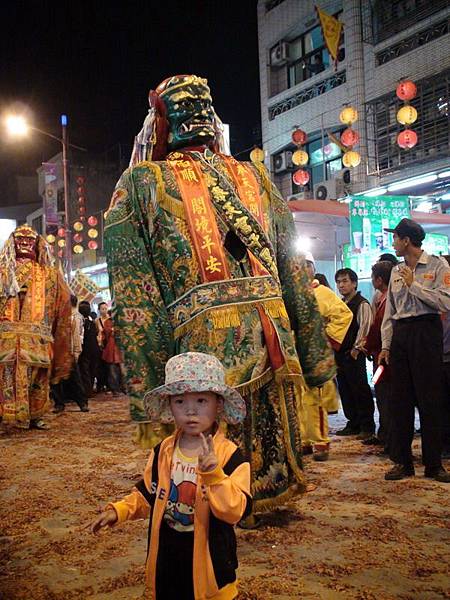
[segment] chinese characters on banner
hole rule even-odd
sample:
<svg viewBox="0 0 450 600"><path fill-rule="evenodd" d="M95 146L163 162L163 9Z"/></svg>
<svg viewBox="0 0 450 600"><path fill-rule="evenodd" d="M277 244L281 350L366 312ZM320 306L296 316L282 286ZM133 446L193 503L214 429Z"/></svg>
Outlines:
<svg viewBox="0 0 450 600"><path fill-rule="evenodd" d="M184 201L190 230L199 260L203 281L217 281L229 278L222 244L209 197L209 193L199 166L189 156L182 153L174 152L170 154L169 164L174 173ZM217 189L216 193L222 193L221 189Z"/></svg>
<svg viewBox="0 0 450 600"><path fill-rule="evenodd" d="M346 258L349 265L361 278L370 277L371 273L371 267L378 259L381 253L394 253L392 245L392 234L383 230L387 228L394 228L403 217L410 217L410 210L408 196L383 196L374 197L356 196L352 198L349 205L350 225L350 252Z"/></svg>

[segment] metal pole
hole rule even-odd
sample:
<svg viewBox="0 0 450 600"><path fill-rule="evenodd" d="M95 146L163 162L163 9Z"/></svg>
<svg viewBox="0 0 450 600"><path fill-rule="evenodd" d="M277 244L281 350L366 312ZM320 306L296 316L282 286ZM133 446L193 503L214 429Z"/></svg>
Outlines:
<svg viewBox="0 0 450 600"><path fill-rule="evenodd" d="M324 125L324 114L322 111L321 116L321 133L322 155L322 162L323 178L324 183L327 179L326 174L325 151L324 148L325 144Z"/></svg>
<svg viewBox="0 0 450 600"><path fill-rule="evenodd" d="M72 264L72 245L71 232L69 224L69 200L68 177L68 168L67 149L68 145L67 134L67 124L68 120L66 115L61 115L62 134L63 164L64 199L65 224L66 240L66 261L67 277L69 284L71 280Z"/></svg>

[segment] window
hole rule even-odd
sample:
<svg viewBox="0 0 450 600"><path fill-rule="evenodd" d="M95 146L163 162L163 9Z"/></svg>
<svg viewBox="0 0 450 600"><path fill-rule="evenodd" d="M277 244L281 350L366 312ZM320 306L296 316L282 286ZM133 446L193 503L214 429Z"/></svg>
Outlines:
<svg viewBox="0 0 450 600"><path fill-rule="evenodd" d="M273 68L271 74L271 94L275 95L283 91L307 80L328 69L331 65L332 61L325 44L320 25L311 29L300 36L289 42L289 60L286 66L280 69ZM343 60L345 53L342 40L342 45L339 51L339 61ZM342 11L332 15L337 18L342 14ZM280 74L280 70L284 75L284 76Z"/></svg>
<svg viewBox="0 0 450 600"><path fill-rule="evenodd" d="M32 227L34 230L40 234L43 234L43 219L42 215L37 217L32 220Z"/></svg>
<svg viewBox="0 0 450 600"><path fill-rule="evenodd" d="M375 43L378 43L394 35L403 31L409 27L437 12L448 7L448 0L434 0L430 2L429 0L376 0L373 5L373 24Z"/></svg>

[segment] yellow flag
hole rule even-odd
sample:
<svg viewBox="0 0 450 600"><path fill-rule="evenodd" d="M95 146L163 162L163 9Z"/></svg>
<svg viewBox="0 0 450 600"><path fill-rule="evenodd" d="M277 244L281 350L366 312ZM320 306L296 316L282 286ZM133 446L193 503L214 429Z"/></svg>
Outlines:
<svg viewBox="0 0 450 600"><path fill-rule="evenodd" d="M316 8L319 18L325 43L330 54L334 62L336 62L343 25L340 21L321 10L317 5Z"/></svg>

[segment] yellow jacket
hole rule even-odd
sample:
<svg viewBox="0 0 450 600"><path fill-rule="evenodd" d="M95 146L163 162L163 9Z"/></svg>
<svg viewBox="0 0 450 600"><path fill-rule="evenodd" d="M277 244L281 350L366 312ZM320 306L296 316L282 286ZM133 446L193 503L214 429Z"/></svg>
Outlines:
<svg viewBox="0 0 450 600"><path fill-rule="evenodd" d="M245 461L239 449L218 430L214 436L214 448L218 461L218 466L211 472L198 472L194 519L194 538L193 569L194 591L196 600L230 600L238 596L235 575L237 560L235 556L230 556L230 544L224 544L224 537L232 538L231 547L235 546L235 536L233 526L251 511L250 482L250 464ZM133 492L122 500L108 506L115 509L119 523L124 521L150 517L150 534L149 547L146 565L146 577L147 585L152 588L155 597L155 577L158 552L160 528L169 494L172 460L173 453L180 435L179 429L175 434L167 438L152 450L144 471L143 480L139 482ZM226 585L216 580L216 573L223 572L225 564L230 565ZM223 564L213 564L210 551L211 545L215 546L215 562L223 560ZM214 533L219 531L220 535L216 541ZM222 549L226 554L219 556ZM157 464L153 462L157 456Z"/></svg>
<svg viewBox="0 0 450 600"><path fill-rule="evenodd" d="M338 350L349 328L353 318L353 313L343 301L328 287L321 284L315 279L312 284L320 312L324 320L325 330L333 349ZM330 412L338 410L338 403L336 391L336 387L334 381L328 381L320 388L307 388L302 399L302 403L313 406L318 404L324 409Z"/></svg>
<svg viewBox="0 0 450 600"><path fill-rule="evenodd" d="M324 320L326 333L334 349L338 349L344 339L353 318L353 313L343 301L329 288L321 284L315 279L312 284L320 312Z"/></svg>

